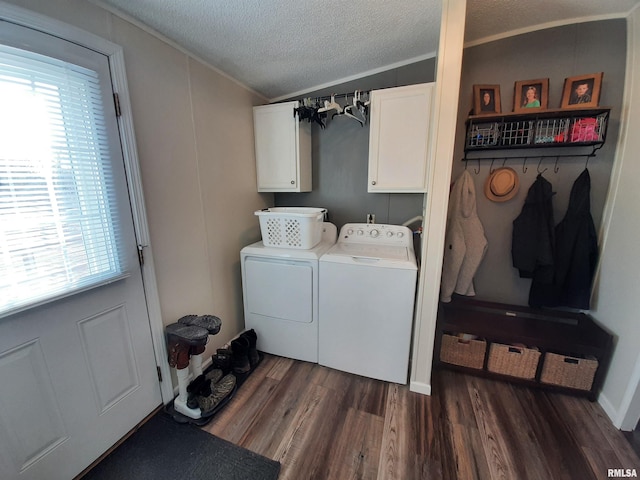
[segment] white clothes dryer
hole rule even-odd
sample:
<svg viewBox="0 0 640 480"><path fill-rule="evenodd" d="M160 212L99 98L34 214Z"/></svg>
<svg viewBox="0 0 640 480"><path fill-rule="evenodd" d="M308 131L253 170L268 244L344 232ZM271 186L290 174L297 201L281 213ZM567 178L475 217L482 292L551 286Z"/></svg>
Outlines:
<svg viewBox="0 0 640 480"><path fill-rule="evenodd" d="M265 247L261 241L241 249L241 263L245 325L247 329L255 328L258 338L257 348L265 352L295 359L318 363L319 258L336 243L337 226L324 221L321 240L316 246L308 250L272 247Z"/></svg>
<svg viewBox="0 0 640 480"><path fill-rule="evenodd" d="M337 242L320 260L319 361L321 365L372 378L403 384L407 382L417 274L417 267L411 230L403 226L376 224L346 224L341 229Z"/></svg>

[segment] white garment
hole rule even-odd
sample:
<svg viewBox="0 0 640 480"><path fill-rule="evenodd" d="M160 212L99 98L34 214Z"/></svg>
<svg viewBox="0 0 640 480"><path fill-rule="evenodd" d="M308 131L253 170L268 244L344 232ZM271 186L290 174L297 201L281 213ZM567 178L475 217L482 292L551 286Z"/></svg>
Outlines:
<svg viewBox="0 0 640 480"><path fill-rule="evenodd" d="M441 282L441 301L450 302L453 293L469 296L475 296L473 278L486 252L488 243L484 234L484 230L477 214L475 186L471 175L465 170L456 181L450 193L442 277Z"/></svg>

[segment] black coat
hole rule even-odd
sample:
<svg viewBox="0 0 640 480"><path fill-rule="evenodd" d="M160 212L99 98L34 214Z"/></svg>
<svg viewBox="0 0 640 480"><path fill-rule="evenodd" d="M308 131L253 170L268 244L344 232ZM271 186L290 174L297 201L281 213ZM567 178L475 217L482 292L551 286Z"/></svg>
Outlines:
<svg viewBox="0 0 640 480"><path fill-rule="evenodd" d="M563 306L581 309L589 309L591 287L596 265L598 253L597 238L593 221L590 211L590 175L586 168L575 181L571 191L567 213L561 222L557 225L555 233L556 237L555 288L557 297L555 306Z"/></svg>
<svg viewBox="0 0 640 480"><path fill-rule="evenodd" d="M533 278L529 296L529 305L536 307L547 305L555 302L554 286L555 252L555 235L552 202L553 193L551 184L539 174L529 190L521 214L513 221L512 246L512 258L514 267L518 268L521 278Z"/></svg>

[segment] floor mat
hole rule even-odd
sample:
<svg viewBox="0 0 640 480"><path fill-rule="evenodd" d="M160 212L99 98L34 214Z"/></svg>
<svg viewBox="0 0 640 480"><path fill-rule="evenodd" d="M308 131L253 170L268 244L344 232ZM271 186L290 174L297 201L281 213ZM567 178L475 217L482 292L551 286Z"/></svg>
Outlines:
<svg viewBox="0 0 640 480"><path fill-rule="evenodd" d="M154 416L101 462L84 476L82 480L121 480L125 479L148 480L180 479L199 480L277 480L280 469L279 463L228 442L205 432L194 426L187 424L179 424L162 412Z"/></svg>

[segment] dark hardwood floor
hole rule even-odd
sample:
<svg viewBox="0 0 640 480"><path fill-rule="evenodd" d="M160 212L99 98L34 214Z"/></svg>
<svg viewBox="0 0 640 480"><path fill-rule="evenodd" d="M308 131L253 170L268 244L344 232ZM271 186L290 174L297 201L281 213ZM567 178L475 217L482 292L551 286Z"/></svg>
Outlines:
<svg viewBox="0 0 640 480"><path fill-rule="evenodd" d="M614 427L599 405L585 399L442 370L434 372L431 397L413 393L407 387L364 378L308 363L267 355L265 359L251 375L229 403L204 429L224 439L281 462L280 480L355 479L416 480L421 479L545 479L606 479L610 468L634 468L640 473L640 460L620 431Z"/></svg>
<svg viewBox="0 0 640 480"><path fill-rule="evenodd" d="M640 420L634 430L630 432L622 432L625 436L638 456L640 456Z"/></svg>

